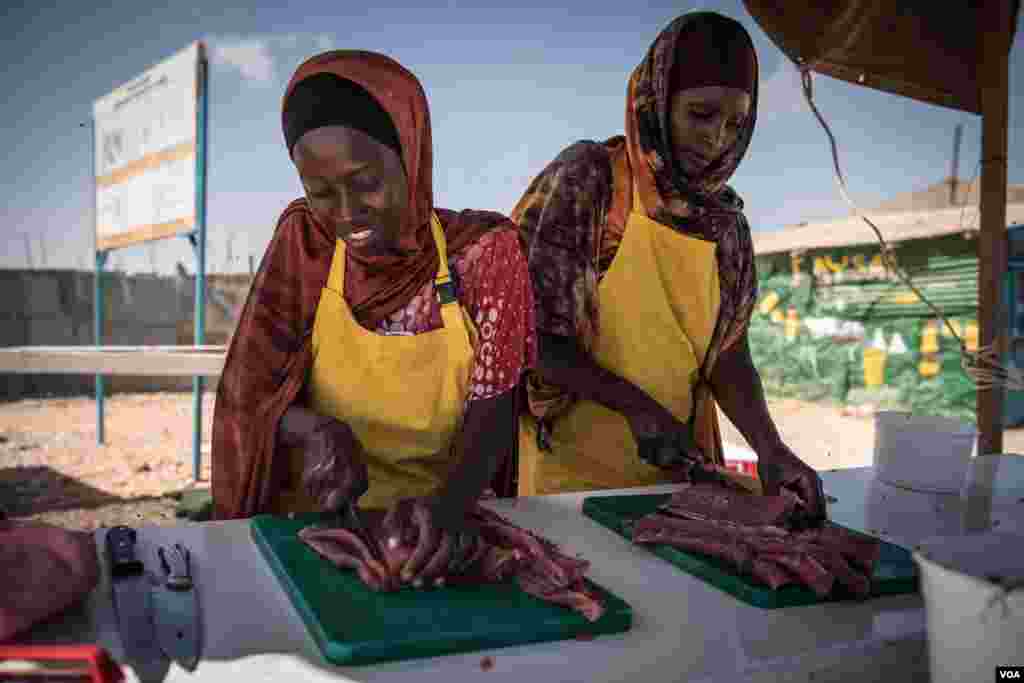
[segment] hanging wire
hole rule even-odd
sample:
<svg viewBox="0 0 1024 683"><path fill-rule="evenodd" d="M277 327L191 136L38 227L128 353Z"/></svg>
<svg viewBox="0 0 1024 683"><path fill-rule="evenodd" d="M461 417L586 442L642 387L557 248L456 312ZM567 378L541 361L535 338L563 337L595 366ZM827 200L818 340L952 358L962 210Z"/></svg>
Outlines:
<svg viewBox="0 0 1024 683"><path fill-rule="evenodd" d="M942 322L960 346L962 368L979 390L990 390L1002 388L1013 390L1024 390L1024 371L1006 368L1002 364L994 347L990 345L981 347L976 351L968 350L963 339L940 308L931 302L918 288L911 279L896 263L891 246L887 243L878 227L865 215L849 195L845 179L840 166L836 139L813 100L812 75L809 64L799 64L802 88L806 100L829 139L834 167L841 195L853 210L874 232L882 249L882 257L887 269L891 270ZM966 197L961 213L961 228L963 224L967 204ZM978 170L983 162L979 161Z"/></svg>

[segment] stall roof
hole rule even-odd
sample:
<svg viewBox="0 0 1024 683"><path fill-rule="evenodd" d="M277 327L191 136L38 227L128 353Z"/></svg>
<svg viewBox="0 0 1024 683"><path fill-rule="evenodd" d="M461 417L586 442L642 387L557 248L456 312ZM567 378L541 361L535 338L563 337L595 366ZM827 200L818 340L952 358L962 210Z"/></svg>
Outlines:
<svg viewBox="0 0 1024 683"><path fill-rule="evenodd" d="M860 217L850 216L834 220L802 224L773 231L759 231L753 233L755 255L762 255L799 250L842 247L864 244L877 244L875 233ZM886 241L892 243L959 233L977 234L979 227L979 213L976 205L962 208L950 208L928 211L864 212L878 227ZM1018 224L1024 224L1024 201L1006 205L1006 223L1008 227Z"/></svg>
<svg viewBox="0 0 1024 683"><path fill-rule="evenodd" d="M845 81L939 105L980 114L979 69L982 41L996 39L979 25L978 2L937 2L933 0L907 0L897 3L880 0L847 0L843 2L812 3L787 0L743 0L748 12L790 58L814 65L814 70ZM1009 22L1008 51L1014 36L1020 0L1008 2L1004 21Z"/></svg>

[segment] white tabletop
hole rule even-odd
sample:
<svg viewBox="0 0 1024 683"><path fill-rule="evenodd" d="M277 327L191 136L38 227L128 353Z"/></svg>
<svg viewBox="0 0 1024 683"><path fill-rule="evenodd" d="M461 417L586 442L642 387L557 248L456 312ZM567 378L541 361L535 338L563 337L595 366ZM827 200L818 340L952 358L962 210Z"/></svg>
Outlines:
<svg viewBox="0 0 1024 683"><path fill-rule="evenodd" d="M682 571L581 515L580 506L587 495L664 492L669 486L589 494L573 494L494 502L493 507L516 523L532 529L592 561L590 577L629 603L634 611L634 626L628 633L585 641L567 641L360 667L336 668L324 663L315 644L251 538L248 523L239 521L139 528L140 551L151 552L155 543L181 541L192 550L202 612L203 652L198 670L191 675L172 664L166 681L432 681L447 683L483 673L481 658L491 656L494 666L486 673L488 681L622 681L636 675L636 681L839 680L927 680L923 605L920 596L911 595L774 610L752 607ZM118 657L122 654L107 578L79 611L31 633L34 642L96 642ZM870 528L878 507L901 499L876 496L870 468L824 472L825 490L838 500L830 505L830 516L837 522L862 530ZM942 516L921 514L915 528L900 527L900 542L910 544L941 531ZM103 530L97 532L98 548L103 548Z"/></svg>

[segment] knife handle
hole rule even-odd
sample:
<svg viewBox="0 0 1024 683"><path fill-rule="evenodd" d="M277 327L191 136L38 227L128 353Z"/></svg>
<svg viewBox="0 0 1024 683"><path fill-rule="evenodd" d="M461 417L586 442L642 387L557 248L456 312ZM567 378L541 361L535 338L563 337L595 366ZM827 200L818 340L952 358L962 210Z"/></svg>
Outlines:
<svg viewBox="0 0 1024 683"><path fill-rule="evenodd" d="M189 590L193 584L191 575L190 558L189 550L179 543L168 546L162 546L157 550L162 565L167 575L166 585L173 590Z"/></svg>
<svg viewBox="0 0 1024 683"><path fill-rule="evenodd" d="M116 526L107 531L106 538L106 547L111 566L111 572L113 576L129 576L144 573L144 564L136 554L135 548L137 537L136 531L130 527Z"/></svg>

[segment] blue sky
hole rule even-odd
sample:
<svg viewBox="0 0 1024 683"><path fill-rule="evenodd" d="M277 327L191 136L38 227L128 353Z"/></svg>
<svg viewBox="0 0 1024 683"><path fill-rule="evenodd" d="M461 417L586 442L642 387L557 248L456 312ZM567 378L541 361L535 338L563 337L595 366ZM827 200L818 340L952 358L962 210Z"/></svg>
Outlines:
<svg viewBox="0 0 1024 683"><path fill-rule="evenodd" d="M658 32L682 10L712 8L741 20L753 34L761 65L761 112L753 144L732 183L745 199L753 229L768 230L801 221L847 213L836 186L827 139L802 98L796 71L747 14L740 0L692 3L595 3L576 0L559 10L528 2L514 10L458 1L425 9L415 3L304 3L301 12L260 3L213 9L192 0L150 7L145 2L117 0L74 17L64 8L28 7L7 10L0 25L0 89L7 95L2 133L0 267L93 267L92 185L88 131L78 125L90 118L92 102L195 40L205 40L211 60L208 199L209 271L247 271L249 255L259 261L281 209L302 191L283 144L279 123L280 96L294 68L312 54L335 47L356 47L388 53L418 74L428 94L434 126L436 201L441 207L510 210L532 177L563 147L580 138L603 139L622 131L626 79ZM817 77L814 96L840 142L841 159L854 199L865 206L902 191L924 187L949 174L954 126L964 123L961 175L972 176L980 153L981 118ZM120 270L170 273L178 261L193 270L191 248L180 238L113 251L110 267ZM1010 70L1009 182L1024 182L1024 52L1019 28Z"/></svg>

